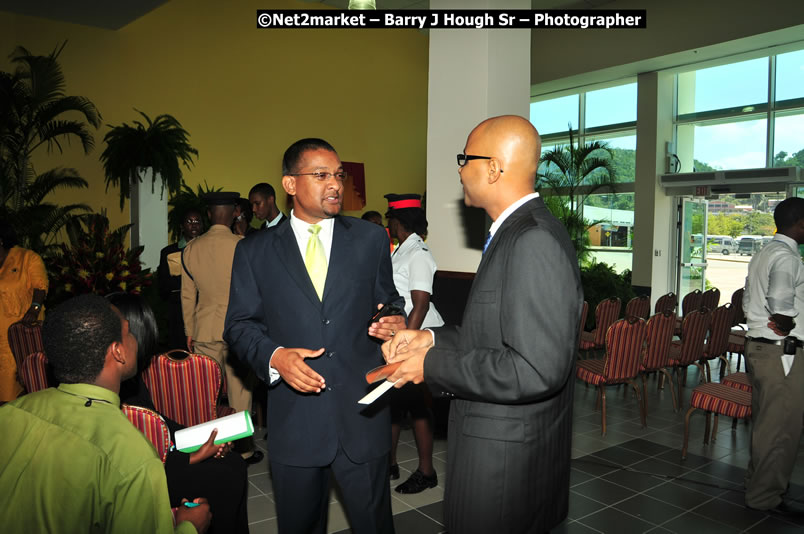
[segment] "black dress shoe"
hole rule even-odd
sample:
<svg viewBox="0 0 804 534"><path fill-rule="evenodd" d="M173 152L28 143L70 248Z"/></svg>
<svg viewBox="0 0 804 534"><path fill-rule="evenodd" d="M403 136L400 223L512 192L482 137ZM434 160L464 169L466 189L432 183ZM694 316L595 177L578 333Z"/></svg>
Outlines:
<svg viewBox="0 0 804 534"><path fill-rule="evenodd" d="M249 457L244 459L245 462L250 465L256 464L263 460L264 456L263 452L259 450L255 450L253 454Z"/></svg>
<svg viewBox="0 0 804 534"><path fill-rule="evenodd" d="M760 510L747 506L751 509L765 512L771 514L790 519L804 519L804 509L794 506L783 501L774 508L764 510Z"/></svg>
<svg viewBox="0 0 804 534"><path fill-rule="evenodd" d="M400 472L398 464L394 464L392 465L391 465L389 470L390 476L390 480L396 480L400 478Z"/></svg>
<svg viewBox="0 0 804 534"><path fill-rule="evenodd" d="M404 494L412 494L419 493L427 489L435 487L438 483L435 471L429 476L425 475L418 469L412 473L408 480L396 487L394 491Z"/></svg>

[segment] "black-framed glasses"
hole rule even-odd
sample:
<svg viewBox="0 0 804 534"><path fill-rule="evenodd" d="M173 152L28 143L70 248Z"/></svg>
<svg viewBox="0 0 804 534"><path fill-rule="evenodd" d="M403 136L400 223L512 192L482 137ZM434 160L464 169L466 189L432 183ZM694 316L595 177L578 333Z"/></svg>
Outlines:
<svg viewBox="0 0 804 534"><path fill-rule="evenodd" d="M457 155L457 163L459 167L464 167L469 161L482 159L483 160L489 160L493 159L493 157L474 155L470 155L461 153ZM503 172L501 168L499 172Z"/></svg>
<svg viewBox="0 0 804 534"><path fill-rule="evenodd" d="M288 176L313 176L316 180L321 182L329 180L330 177L334 177L337 181L342 182L345 180L347 175L345 171L340 171L333 173L316 171L318 172L306 173L289 173Z"/></svg>

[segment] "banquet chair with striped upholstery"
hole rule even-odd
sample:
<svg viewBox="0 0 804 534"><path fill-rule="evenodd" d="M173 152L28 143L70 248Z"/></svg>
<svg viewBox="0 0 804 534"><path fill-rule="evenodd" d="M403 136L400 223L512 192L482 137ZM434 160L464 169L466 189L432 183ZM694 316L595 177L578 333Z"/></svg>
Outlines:
<svg viewBox="0 0 804 534"><path fill-rule="evenodd" d="M621 308L621 302L619 298L615 297L602 300L596 307L595 314L595 329L590 332L582 331L579 350L587 352L603 349L605 345L605 338L609 327L616 321L619 316Z"/></svg>
<svg viewBox="0 0 804 534"><path fill-rule="evenodd" d="M683 321L691 312L699 310L702 305L702 300L703 294L700 289L695 289L687 294L682 300L681 307L681 315L676 322L676 335L681 336L683 332L681 327Z"/></svg>
<svg viewBox="0 0 804 534"><path fill-rule="evenodd" d="M689 313L684 319L682 327L682 339L671 343L670 352L668 363L676 374L678 390L678 406L683 406L683 386L686 380L686 372L689 365L695 365L701 370L701 382L705 376L705 368L699 361L703 356L706 335L711 321L710 312L706 310L697 310Z"/></svg>
<svg viewBox="0 0 804 534"><path fill-rule="evenodd" d="M589 303L584 299L579 325L578 346L576 347L577 351L578 358L580 358L580 345L588 313Z"/></svg>
<svg viewBox="0 0 804 534"><path fill-rule="evenodd" d="M654 315L646 323L646 339L642 354L640 369L643 387L643 409L647 417L647 393L646 374L659 371L670 385L671 396L673 400L674 410L678 411L678 404L673 385L672 377L668 369L669 365L669 353L675 325L675 314L673 310L668 309Z"/></svg>
<svg viewBox="0 0 804 534"><path fill-rule="evenodd" d="M719 305L720 297L720 290L717 288L711 288L703 293L701 297L701 307L705 307L711 311L716 309Z"/></svg>
<svg viewBox="0 0 804 534"><path fill-rule="evenodd" d="M579 379L598 387L596 407L600 406L601 410L602 435L606 435L606 401L605 386L628 383L634 388L643 424L645 426L645 417L640 389L636 382L640 369L641 357L646 331L646 325L644 319L632 317L617 321L609 327L605 337L606 352L604 359L592 359L582 360L577 363L576 374Z"/></svg>
<svg viewBox="0 0 804 534"><path fill-rule="evenodd" d="M28 393L33 393L48 388L50 384L47 358L43 352L34 352L25 358L19 370L23 384Z"/></svg>
<svg viewBox="0 0 804 534"><path fill-rule="evenodd" d="M143 372L143 379L150 392L156 410L166 417L186 426L192 426L234 413L233 409L227 406L218 406L218 401L222 386L223 375L220 365L213 359L205 355L188 353L182 350L175 350L154 357L150 364Z"/></svg>
<svg viewBox="0 0 804 534"><path fill-rule="evenodd" d="M741 359L744 354L745 340L745 329L743 325L746 321L745 313L743 307L743 299L745 288L740 288L733 293L731 298L732 314L731 326L732 328L729 338L727 351L729 355L737 353L737 360L736 371L740 370Z"/></svg>
<svg viewBox="0 0 804 534"><path fill-rule="evenodd" d="M21 322L15 322L8 329L8 342L16 363L17 369L20 369L25 358L32 353L44 351L41 333L41 323L37 322L30 325L25 324Z"/></svg>
<svg viewBox="0 0 804 534"><path fill-rule="evenodd" d="M625 313L625 318L633 317L637 317L648 320L650 313L650 300L647 294L630 299L626 306Z"/></svg>
<svg viewBox="0 0 804 534"><path fill-rule="evenodd" d="M708 339L705 345L702 361L706 368L706 381L711 382L710 360L720 359L721 363L720 370L720 377L722 378L729 365L729 362L725 355L728 347L729 337L731 328L730 324L732 315L731 304L728 303L715 309L711 314L711 319Z"/></svg>
<svg viewBox="0 0 804 534"><path fill-rule="evenodd" d="M154 446L158 455L164 464L171 446L170 432L163 418L155 412L149 409L123 403L122 408L123 412L129 420Z"/></svg>
<svg viewBox="0 0 804 534"><path fill-rule="evenodd" d="M686 458L688 445L690 417L698 408L706 411L706 424L703 443L708 445L710 433L710 415L714 413L714 424L711 431L712 443L716 440L719 415L733 417L735 421L734 430L737 420L751 418L752 408L752 393L728 385L716 383L706 383L698 386L693 390L690 401L690 407L685 416L685 425L682 452L682 460Z"/></svg>
<svg viewBox="0 0 804 534"><path fill-rule="evenodd" d="M678 303L676 293L670 292L658 298L654 307L654 314L661 313L667 310L675 313L676 308Z"/></svg>

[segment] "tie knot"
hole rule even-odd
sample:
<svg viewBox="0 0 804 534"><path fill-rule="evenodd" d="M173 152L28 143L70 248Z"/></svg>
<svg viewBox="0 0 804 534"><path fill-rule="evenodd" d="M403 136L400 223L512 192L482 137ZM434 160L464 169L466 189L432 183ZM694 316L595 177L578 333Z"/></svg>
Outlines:
<svg viewBox="0 0 804 534"><path fill-rule="evenodd" d="M308 233L309 231L312 235L317 236L321 230L321 226L317 224L312 224L308 229Z"/></svg>

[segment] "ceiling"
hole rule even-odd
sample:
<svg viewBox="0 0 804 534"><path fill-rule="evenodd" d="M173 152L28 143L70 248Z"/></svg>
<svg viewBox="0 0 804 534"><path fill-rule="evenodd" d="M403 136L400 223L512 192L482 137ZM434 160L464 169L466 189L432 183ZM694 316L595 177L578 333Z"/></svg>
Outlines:
<svg viewBox="0 0 804 534"><path fill-rule="evenodd" d="M119 29L169 1L167 0L0 0L0 10L9 12L113 30ZM581 8L588 9L607 4L615 0L531 0L532 9ZM379 9L429 9L430 0L376 0ZM346 9L349 0L301 0L313 3L320 3L340 9Z"/></svg>

